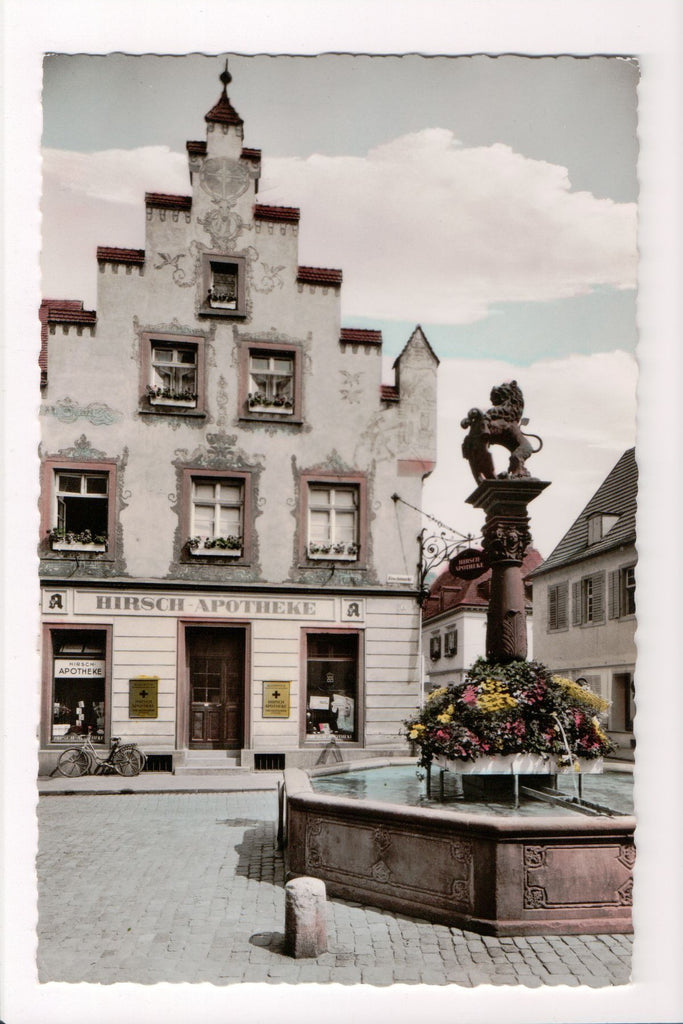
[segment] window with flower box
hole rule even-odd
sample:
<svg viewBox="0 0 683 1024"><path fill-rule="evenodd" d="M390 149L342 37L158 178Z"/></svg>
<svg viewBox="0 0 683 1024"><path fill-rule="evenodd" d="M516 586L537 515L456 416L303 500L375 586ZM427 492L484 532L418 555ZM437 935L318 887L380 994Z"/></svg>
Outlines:
<svg viewBox="0 0 683 1024"><path fill-rule="evenodd" d="M196 408L197 394L197 352L195 346L171 345L159 342L153 343L151 356L152 372L152 382L148 387L148 394L151 404L178 404Z"/></svg>
<svg viewBox="0 0 683 1024"><path fill-rule="evenodd" d="M247 400L250 411L256 410L290 417L294 411L294 360L291 355L283 353L252 352L250 356L249 375L249 389Z"/></svg>
<svg viewBox="0 0 683 1024"><path fill-rule="evenodd" d="M265 342L242 344L240 354L240 408L242 418L246 420L262 420L276 423L300 425L302 418L302 354L297 345Z"/></svg>
<svg viewBox="0 0 683 1024"><path fill-rule="evenodd" d="M200 337L145 333L142 338L142 354L141 363L142 385L141 412L167 415L203 415L205 402L204 387L204 339Z"/></svg>
<svg viewBox="0 0 683 1024"><path fill-rule="evenodd" d="M110 463L75 463L70 465L56 464L54 460L49 460L44 464L43 492L41 500L43 526L49 547L53 552L66 555L75 554L111 555L115 530L113 500L115 489L115 465Z"/></svg>
<svg viewBox="0 0 683 1024"><path fill-rule="evenodd" d="M202 297L199 310L200 314L205 316L244 317L246 313L246 257L236 256L224 256L209 253L203 255L202 280Z"/></svg>
<svg viewBox="0 0 683 1024"><path fill-rule="evenodd" d="M193 477L191 485L192 490L191 505L191 525L189 545L190 552L194 555L218 555L226 557L240 557L243 552L244 483L240 480L221 478Z"/></svg>
<svg viewBox="0 0 683 1024"><path fill-rule="evenodd" d="M356 485L311 483L309 487L308 516L308 557L312 559L330 559L346 561L356 561L359 553L359 490Z"/></svg>

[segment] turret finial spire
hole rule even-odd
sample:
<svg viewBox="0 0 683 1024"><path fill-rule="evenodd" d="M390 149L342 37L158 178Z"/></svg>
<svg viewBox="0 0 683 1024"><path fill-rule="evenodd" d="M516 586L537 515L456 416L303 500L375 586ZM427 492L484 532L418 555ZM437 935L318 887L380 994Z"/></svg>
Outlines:
<svg viewBox="0 0 683 1024"><path fill-rule="evenodd" d="M228 60L226 57L225 68L221 73L219 77L223 86L222 93L218 101L214 106L205 116L207 123L217 123L227 125L242 126L243 122L239 115L232 106L227 95L227 86L232 81L232 77L228 69Z"/></svg>

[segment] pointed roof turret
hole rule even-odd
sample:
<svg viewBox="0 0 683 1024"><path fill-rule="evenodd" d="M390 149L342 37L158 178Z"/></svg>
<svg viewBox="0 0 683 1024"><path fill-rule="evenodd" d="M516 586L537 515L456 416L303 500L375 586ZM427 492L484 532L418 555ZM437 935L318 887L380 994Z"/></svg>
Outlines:
<svg viewBox="0 0 683 1024"><path fill-rule="evenodd" d="M223 91L218 101L205 116L206 123L216 123L230 125L243 126L243 120L235 110L229 100L227 94L227 86L233 80L228 70L228 62L226 58L225 70L219 76L223 86Z"/></svg>

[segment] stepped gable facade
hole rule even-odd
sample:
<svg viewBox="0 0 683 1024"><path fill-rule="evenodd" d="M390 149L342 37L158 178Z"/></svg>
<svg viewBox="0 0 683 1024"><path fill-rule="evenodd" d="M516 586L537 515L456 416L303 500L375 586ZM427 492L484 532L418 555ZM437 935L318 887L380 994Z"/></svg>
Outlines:
<svg viewBox="0 0 683 1024"><path fill-rule="evenodd" d="M313 764L333 747L346 758L405 751L400 726L419 702L419 617L414 570L423 478L435 467L437 358L418 325L396 361L394 384L381 384L382 332L341 324L342 268L301 265L297 251L301 210L258 202L261 150L244 146L245 125L228 98L229 72L225 68L219 100L205 116L206 139L187 142L188 188L182 196L149 191L140 201L146 228L144 249L121 248L104 238L92 266L98 282L97 310L89 311L76 299L46 299L41 306L41 529L38 547L42 587L43 661L40 770L50 772L64 746L90 735L105 745L113 735L139 742L157 768L185 770ZM391 501L398 490L406 503Z"/></svg>

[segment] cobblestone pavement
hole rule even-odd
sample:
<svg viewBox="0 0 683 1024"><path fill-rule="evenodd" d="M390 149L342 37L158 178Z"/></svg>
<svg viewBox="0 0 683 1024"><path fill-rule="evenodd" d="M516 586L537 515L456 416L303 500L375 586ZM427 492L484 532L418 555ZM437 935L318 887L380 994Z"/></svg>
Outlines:
<svg viewBox="0 0 683 1024"><path fill-rule="evenodd" d="M630 979L631 936L604 935L492 938L335 899L328 899L328 952L313 960L295 960L283 955L284 885L282 856L276 845L276 794L272 792L239 792L42 796L39 803L40 834L38 860L39 912L39 981L106 983L208 982L218 986L238 982L330 982L387 986L394 982L470 986L479 984L599 986L625 984Z"/></svg>

